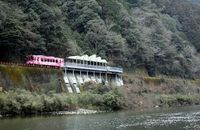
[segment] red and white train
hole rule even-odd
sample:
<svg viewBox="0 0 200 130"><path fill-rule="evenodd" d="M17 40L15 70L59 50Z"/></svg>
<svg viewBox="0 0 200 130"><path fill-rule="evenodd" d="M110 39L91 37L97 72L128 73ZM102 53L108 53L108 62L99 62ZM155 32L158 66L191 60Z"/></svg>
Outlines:
<svg viewBox="0 0 200 130"><path fill-rule="evenodd" d="M46 66L59 67L63 67L64 65L64 60L63 58L59 58L51 56L37 55L31 55L27 56L26 64L31 65L39 65Z"/></svg>

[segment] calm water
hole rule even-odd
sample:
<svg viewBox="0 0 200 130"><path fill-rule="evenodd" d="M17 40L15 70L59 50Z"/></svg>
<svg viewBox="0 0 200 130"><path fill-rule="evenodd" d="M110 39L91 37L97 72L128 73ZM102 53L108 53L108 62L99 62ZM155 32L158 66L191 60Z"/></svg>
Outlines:
<svg viewBox="0 0 200 130"><path fill-rule="evenodd" d="M200 106L196 107L177 108L165 110L157 110L146 112L129 112L131 111L112 113L108 113L92 115L57 116L43 117L45 116L37 117L15 118L8 118L0 119L0 130L200 130Z"/></svg>

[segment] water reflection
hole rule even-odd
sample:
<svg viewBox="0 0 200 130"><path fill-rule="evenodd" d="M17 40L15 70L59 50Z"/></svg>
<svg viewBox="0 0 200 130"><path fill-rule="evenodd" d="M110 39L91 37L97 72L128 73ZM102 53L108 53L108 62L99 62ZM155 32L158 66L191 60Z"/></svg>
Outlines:
<svg viewBox="0 0 200 130"><path fill-rule="evenodd" d="M85 115L63 116L57 116L43 117L45 116L38 117L3 119L0 120L0 130L170 130L200 130L200 112L199 107L186 107L184 108L180 108L164 110L157 110L146 112L136 112L130 111L113 113L109 113L90 115Z"/></svg>

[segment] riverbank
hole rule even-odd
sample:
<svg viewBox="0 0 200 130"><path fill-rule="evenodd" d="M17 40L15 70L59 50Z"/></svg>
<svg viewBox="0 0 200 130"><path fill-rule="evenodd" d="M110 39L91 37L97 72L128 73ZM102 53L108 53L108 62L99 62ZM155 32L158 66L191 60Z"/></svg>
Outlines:
<svg viewBox="0 0 200 130"><path fill-rule="evenodd" d="M94 114L106 112L104 111L92 110L88 109L80 109L82 108L72 111L65 111L51 112L50 115L83 115Z"/></svg>
<svg viewBox="0 0 200 130"><path fill-rule="evenodd" d="M123 105L123 97L120 93L117 88L110 87L103 85L96 85L92 83L88 83L87 85L83 86L82 87L83 91L79 94L58 93L51 91L47 93L39 92L31 92L23 89L19 89L3 92L0 93L0 114L3 115L25 115L44 114L54 112L66 111L62 113L57 113L57 114L78 113L96 113L102 111L112 111L121 109Z"/></svg>
<svg viewBox="0 0 200 130"><path fill-rule="evenodd" d="M97 84L90 82L86 83L82 86L80 86L81 94L70 94L63 91L57 91L56 86L52 88L45 91L42 89L37 89L37 91L32 91L36 89L26 90L25 91L24 87L16 87L10 90L6 90L0 91L0 114L4 116L5 115L27 115L49 113L53 112L61 115L73 113L73 114L86 113L90 113L90 112L84 112L78 111L82 109L88 110L92 110L91 113L96 113L100 111L112 111L124 109L128 109L132 110L139 109L149 109L161 107L171 107L193 105L200 105L200 80L193 80L176 78L160 77L141 77L129 74L123 76L124 84L126 84L122 87L117 87L109 85ZM52 83L49 84L53 85Z"/></svg>
<svg viewBox="0 0 200 130"><path fill-rule="evenodd" d="M160 107L173 107L180 106L195 105L199 105L200 103L200 84L199 80L194 80L177 78L163 77L141 77L133 75L125 75L124 78L125 85L124 86L120 91L122 92L125 98L125 101L126 105L125 109L151 108Z"/></svg>

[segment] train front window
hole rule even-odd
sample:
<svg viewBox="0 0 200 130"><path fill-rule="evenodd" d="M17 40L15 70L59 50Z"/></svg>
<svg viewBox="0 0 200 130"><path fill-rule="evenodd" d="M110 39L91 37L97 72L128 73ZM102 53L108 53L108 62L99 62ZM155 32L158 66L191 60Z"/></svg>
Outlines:
<svg viewBox="0 0 200 130"><path fill-rule="evenodd" d="M30 56L30 60L33 60L33 56Z"/></svg>

